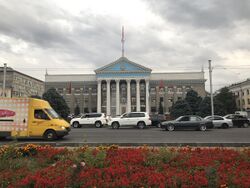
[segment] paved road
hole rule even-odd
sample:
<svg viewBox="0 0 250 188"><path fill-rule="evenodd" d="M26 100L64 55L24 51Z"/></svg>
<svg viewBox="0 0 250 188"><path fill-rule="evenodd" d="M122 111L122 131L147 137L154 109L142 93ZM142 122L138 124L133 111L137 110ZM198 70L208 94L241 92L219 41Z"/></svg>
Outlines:
<svg viewBox="0 0 250 188"><path fill-rule="evenodd" d="M51 144L60 146L63 145L74 146L85 144L91 145L108 144L118 144L126 146L133 145L140 145L144 144L151 145L186 145L209 146L250 146L250 128L241 128L219 129L214 129L205 131L205 132L189 130L179 130L171 132L166 131L158 128L150 128L141 130L134 128L122 128L115 130L105 127L107 128L80 128L76 129L72 128L72 130L69 135L62 139L55 142L47 142L40 139L24 139L18 140L18 143L40 143ZM6 144L11 142L11 140L1 140L0 144Z"/></svg>

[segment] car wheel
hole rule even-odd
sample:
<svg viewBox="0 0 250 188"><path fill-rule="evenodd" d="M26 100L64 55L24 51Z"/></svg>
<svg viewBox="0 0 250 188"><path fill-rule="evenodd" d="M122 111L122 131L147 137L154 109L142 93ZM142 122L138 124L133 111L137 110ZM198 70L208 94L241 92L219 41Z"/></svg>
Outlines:
<svg viewBox="0 0 250 188"><path fill-rule="evenodd" d="M79 122L73 122L72 127L75 128L79 128L80 127Z"/></svg>
<svg viewBox="0 0 250 188"><path fill-rule="evenodd" d="M199 127L200 131L205 131L206 129L206 125L200 125L200 129Z"/></svg>
<svg viewBox="0 0 250 188"><path fill-rule="evenodd" d="M224 123L222 124L222 128L227 129L225 128L229 128L228 124Z"/></svg>
<svg viewBox="0 0 250 188"><path fill-rule="evenodd" d="M45 132L44 135L44 139L49 140L47 141L51 141L57 139L57 137L56 132L52 130L49 130Z"/></svg>
<svg viewBox="0 0 250 188"><path fill-rule="evenodd" d="M112 124L111 123L112 129L119 129L119 125L120 126L118 122L114 122Z"/></svg>
<svg viewBox="0 0 250 188"><path fill-rule="evenodd" d="M145 123L143 122L138 122L137 127L140 129L144 129L145 127Z"/></svg>
<svg viewBox="0 0 250 188"><path fill-rule="evenodd" d="M156 126L157 128L161 128L161 122L158 122Z"/></svg>
<svg viewBox="0 0 250 188"><path fill-rule="evenodd" d="M248 123L244 123L243 126L245 128L247 128L249 126Z"/></svg>
<svg viewBox="0 0 250 188"><path fill-rule="evenodd" d="M101 128L102 127L102 123L100 121L96 121L98 122L95 122L95 127L97 128Z"/></svg>
<svg viewBox="0 0 250 188"><path fill-rule="evenodd" d="M166 126L166 130L170 131L174 131L175 128L174 125L171 124Z"/></svg>

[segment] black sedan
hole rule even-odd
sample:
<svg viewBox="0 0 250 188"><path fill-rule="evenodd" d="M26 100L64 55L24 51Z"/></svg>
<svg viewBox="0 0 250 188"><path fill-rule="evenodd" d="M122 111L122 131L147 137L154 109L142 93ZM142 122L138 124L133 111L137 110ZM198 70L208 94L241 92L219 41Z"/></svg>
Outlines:
<svg viewBox="0 0 250 188"><path fill-rule="evenodd" d="M168 121L162 122L161 128L166 129L164 130L172 131L176 129L193 129L197 130L204 131L207 129L213 128L213 124L212 121L205 120L202 118L198 116L192 115L187 115L185 116L181 116L175 120L171 121Z"/></svg>
<svg viewBox="0 0 250 188"><path fill-rule="evenodd" d="M238 127L242 127L247 128L250 124L250 122L247 117L241 115L235 114L229 114L223 117L227 118L225 119L229 119L232 120L233 126Z"/></svg>

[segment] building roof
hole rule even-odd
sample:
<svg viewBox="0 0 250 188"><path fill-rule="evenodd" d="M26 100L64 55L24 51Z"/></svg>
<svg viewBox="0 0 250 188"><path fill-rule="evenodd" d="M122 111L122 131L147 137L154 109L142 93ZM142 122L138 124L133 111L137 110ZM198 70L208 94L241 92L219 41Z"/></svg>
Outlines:
<svg viewBox="0 0 250 188"><path fill-rule="evenodd" d="M114 73L121 72L119 73L136 72L149 72L149 74L152 70L148 68L136 63L129 60L129 59L125 57L121 57L115 61L104 66L95 70L96 75L97 74L100 73L111 73L116 72Z"/></svg>
<svg viewBox="0 0 250 188"><path fill-rule="evenodd" d="M232 88L238 87L244 85L250 85L250 78L249 78L244 81L232 84L228 87L231 89Z"/></svg>
<svg viewBox="0 0 250 188"><path fill-rule="evenodd" d="M7 67L6 70L6 72L11 72L21 74L22 76L29 77L31 79L33 79L39 82L45 83L44 82L44 81L38 79L28 75L15 70L13 68L9 67ZM4 67L0 67L0 72L3 72L4 71Z"/></svg>

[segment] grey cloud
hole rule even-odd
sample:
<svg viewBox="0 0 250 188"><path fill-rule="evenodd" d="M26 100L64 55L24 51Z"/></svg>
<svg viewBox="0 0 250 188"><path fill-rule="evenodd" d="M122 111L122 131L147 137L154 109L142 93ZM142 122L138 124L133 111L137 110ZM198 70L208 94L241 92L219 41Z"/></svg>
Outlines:
<svg viewBox="0 0 250 188"><path fill-rule="evenodd" d="M217 0L194 0L190 1L186 0L177 0L173 1L169 0L157 0L151 1L145 1L148 2L152 10L157 14L162 16L165 20L176 23L174 24L190 25L194 26L196 29L203 28L213 29L233 26L235 21L244 20L250 20L250 1L246 0L239 0L241 1L233 0L223 0L225 1Z"/></svg>
<svg viewBox="0 0 250 188"><path fill-rule="evenodd" d="M0 50L2 51L11 52L11 45L5 42L0 41Z"/></svg>
<svg viewBox="0 0 250 188"><path fill-rule="evenodd" d="M7 4L0 4L0 17L3 19L0 19L0 32L1 32L8 36L18 38L16 39L21 39L28 42L33 43L39 46L50 47L59 43L69 43L70 41L65 32L61 29L52 23L49 16L55 16L55 14L51 14L52 10L47 10L43 7L36 5L36 3L30 4L32 3L23 4L23 6L20 5L20 2L15 2L19 5L12 3L16 1L8 1Z"/></svg>
<svg viewBox="0 0 250 188"><path fill-rule="evenodd" d="M131 60L157 71L170 71L175 70L186 71L201 70L202 63L207 68L207 60L212 59L214 64L226 64L228 60L223 57L223 52L238 50L250 50L249 46L247 42L249 38L248 29L247 25L250 17L248 9L250 9L248 1L243 0L239 1L228 0L210 1L197 0L193 1L182 1L159 0L155 1L146 1L150 10L165 20L165 24L152 23L142 28L127 28L125 24L125 55ZM15 56L26 64L29 58L34 59L38 62L40 67L59 67L57 71L52 73L65 73L65 68L70 73L82 72L76 67L88 67L84 70L89 70L92 74L94 69L107 64L117 59L121 56L121 20L117 17L109 15L94 15L88 12L82 12L77 16L71 15L70 13L60 9L49 1L37 1L23 0L21 4L18 0L0 1L0 34L8 36L13 39L20 39L28 43L27 53L23 54L13 54L10 50L13 44L0 43L0 49L11 56ZM169 28L173 35L167 40L161 38L161 32ZM219 74L215 73L216 78L215 81L223 82L223 69ZM32 76L44 75L44 72L29 72ZM70 24L70 29L61 25L57 20ZM225 73L225 78L228 78L230 74ZM238 79L238 76L233 75L232 78ZM32 61L31 63L26 66L32 66Z"/></svg>

